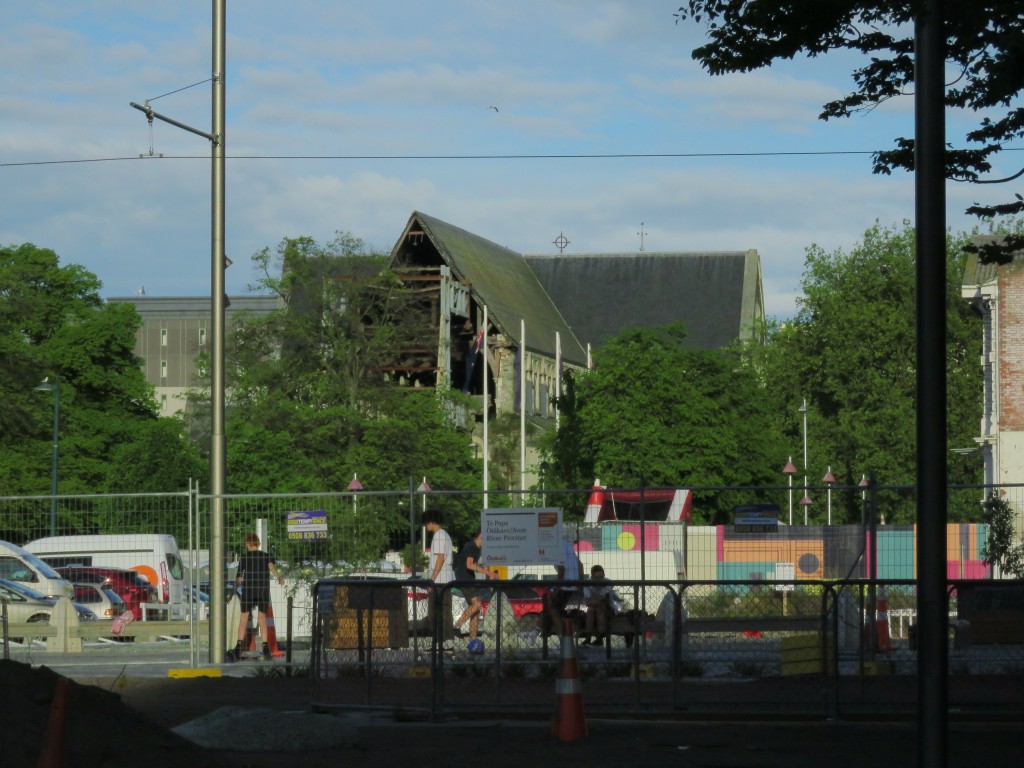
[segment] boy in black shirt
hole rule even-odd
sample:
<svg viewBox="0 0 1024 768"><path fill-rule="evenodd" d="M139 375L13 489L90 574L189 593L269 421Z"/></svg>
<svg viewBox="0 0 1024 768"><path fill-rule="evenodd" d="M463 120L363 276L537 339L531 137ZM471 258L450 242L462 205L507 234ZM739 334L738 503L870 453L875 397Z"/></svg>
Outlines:
<svg viewBox="0 0 1024 768"><path fill-rule="evenodd" d="M236 573L235 592L240 590L240 601L241 613L239 622L237 643L233 655L236 660L241 657L246 638L250 611L257 611L257 619L260 635L263 640L262 651L264 658L270 658L265 610L270 601L270 575L273 574L281 585L285 583L283 577L278 573L273 556L259 550L260 540L255 534L250 533L245 536L247 552L241 556Z"/></svg>

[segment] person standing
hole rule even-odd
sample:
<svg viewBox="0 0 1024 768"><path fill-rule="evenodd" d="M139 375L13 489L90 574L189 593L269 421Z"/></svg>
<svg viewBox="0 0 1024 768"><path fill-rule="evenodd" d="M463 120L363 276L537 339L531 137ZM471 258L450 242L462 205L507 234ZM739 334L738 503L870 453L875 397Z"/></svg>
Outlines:
<svg viewBox="0 0 1024 768"><path fill-rule="evenodd" d="M234 652L234 660L240 659L246 640L250 612L256 611L264 658L270 658L270 652L267 640L268 636L265 611L270 602L270 579L271 573L283 587L285 581L277 570L275 558L266 552L260 550L260 539L256 534L250 533L245 536L246 551L239 560L235 581L235 592L239 592L241 613L239 621L237 643Z"/></svg>
<svg viewBox="0 0 1024 768"><path fill-rule="evenodd" d="M579 589L575 586L561 586L552 588L547 594L545 610L548 620L548 633L560 635L564 632L564 620L567 616L566 608L571 601L579 603ZM561 581L573 581L578 582L581 578L581 563L570 539L563 538L561 546L561 562L555 565L557 579Z"/></svg>
<svg viewBox="0 0 1024 768"><path fill-rule="evenodd" d="M454 580L452 540L443 526L441 513L437 510L429 509L423 513L424 526L432 535L430 546L430 578L435 586L429 605L429 614L431 626L435 626L435 612L440 601L441 619L441 637L445 651L453 650L452 640L455 634L452 620L451 589L443 589L439 595L435 585L445 585Z"/></svg>
<svg viewBox="0 0 1024 768"><path fill-rule="evenodd" d="M483 574L484 578L492 578L494 574L479 564L481 555L482 533L478 531L474 538L463 545L456 558L455 571L455 576L458 581L471 581L477 578L476 573ZM482 612L482 602L480 589L474 587L460 587L463 596L467 602L467 607L454 623L455 633L461 633L461 627L468 619L469 623L469 638L470 642L476 639L478 634L480 616Z"/></svg>

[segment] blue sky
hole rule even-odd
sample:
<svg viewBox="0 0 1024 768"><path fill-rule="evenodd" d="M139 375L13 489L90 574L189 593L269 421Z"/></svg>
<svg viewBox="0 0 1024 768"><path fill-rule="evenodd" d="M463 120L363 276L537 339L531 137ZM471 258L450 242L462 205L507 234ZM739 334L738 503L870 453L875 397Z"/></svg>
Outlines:
<svg viewBox="0 0 1024 768"><path fill-rule="evenodd" d="M913 217L912 176L873 176L867 154L739 156L735 153L855 153L891 147L894 136L912 136L912 98L894 100L864 116L827 124L817 119L822 104L849 91L856 58L846 54L788 63L745 75L711 78L689 58L704 37L702 26L672 23L679 0L616 2L556 0L341 3L228 1L227 231L228 292L245 294L256 279L249 256L288 237L307 235L326 242L339 230L352 232L380 251L390 251L412 210L421 210L521 252L548 253L560 231L571 241L567 253L638 251L642 221L645 251L757 250L761 255L767 313L780 317L792 315L807 246L850 249L876 220L891 226ZM210 84L211 63L210 0L35 2L0 7L0 244L31 243L57 251L63 263L80 263L103 281L102 295L207 295L210 276L210 147L204 139L157 121L152 134L153 159L146 117L128 105L150 99L155 110L207 132L211 129ZM961 211L972 202L1002 200L1007 191L950 184L948 216L954 230L975 226ZM612 157L450 159L454 156L629 155L706 155L668 158ZM947 134L956 137L960 118L950 115ZM356 159L299 159L295 156L330 156Z"/></svg>

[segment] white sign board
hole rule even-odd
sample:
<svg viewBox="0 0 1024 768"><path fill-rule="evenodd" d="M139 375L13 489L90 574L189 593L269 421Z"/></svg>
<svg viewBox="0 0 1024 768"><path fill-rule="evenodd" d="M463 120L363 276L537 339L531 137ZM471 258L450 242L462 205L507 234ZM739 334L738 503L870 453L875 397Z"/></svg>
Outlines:
<svg viewBox="0 0 1024 768"><path fill-rule="evenodd" d="M777 562L775 565L775 578L777 582L782 581L792 581L796 580L795 564L787 562ZM775 583L775 591L794 591L794 584L783 584Z"/></svg>
<svg viewBox="0 0 1024 768"><path fill-rule="evenodd" d="M560 564L562 560L562 510L558 508L501 508L484 510L481 515L482 548L481 562L489 567L540 564Z"/></svg>

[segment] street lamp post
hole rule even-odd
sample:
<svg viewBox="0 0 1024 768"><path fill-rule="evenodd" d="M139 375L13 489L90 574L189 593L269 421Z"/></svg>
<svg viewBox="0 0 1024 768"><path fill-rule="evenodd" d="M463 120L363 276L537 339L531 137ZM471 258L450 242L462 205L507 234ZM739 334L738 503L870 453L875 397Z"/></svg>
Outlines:
<svg viewBox="0 0 1024 768"><path fill-rule="evenodd" d="M803 417L803 459L804 481L804 493L799 503L803 507L804 513L804 525L808 525L808 509L812 502L808 494L808 475L807 477L808 463L807 420L807 405L805 398L799 410Z"/></svg>
<svg viewBox="0 0 1024 768"><path fill-rule="evenodd" d="M53 395L52 455L51 464L50 530L50 536L56 536L58 480L59 430L60 386L59 375L54 375L54 381L50 382L48 377L34 389L38 391L51 391Z"/></svg>
<svg viewBox="0 0 1024 768"><path fill-rule="evenodd" d="M364 489L362 485L358 480L357 473L354 473L352 481L348 484L347 489L353 494L352 498L353 502L353 514L357 515L357 499L356 494Z"/></svg>
<svg viewBox="0 0 1024 768"><path fill-rule="evenodd" d="M788 524L792 527L793 513L793 477L796 473L796 469L792 461L791 455L782 472L787 475L789 488L788 494L789 508Z"/></svg>
<svg viewBox="0 0 1024 768"><path fill-rule="evenodd" d="M416 490L422 495L422 512L425 514L427 507L427 495L431 490L427 482L427 478L424 476L422 482ZM425 525L421 523L421 542L422 550L426 553L426 532Z"/></svg>
<svg viewBox="0 0 1024 768"><path fill-rule="evenodd" d="M823 482L827 485L827 524L831 526L831 490L832 486L836 481L829 465L827 472L823 478Z"/></svg>

